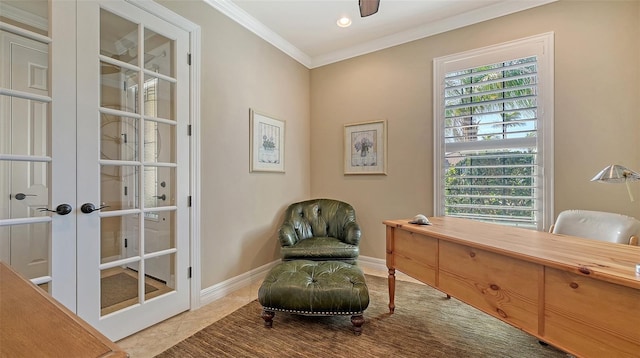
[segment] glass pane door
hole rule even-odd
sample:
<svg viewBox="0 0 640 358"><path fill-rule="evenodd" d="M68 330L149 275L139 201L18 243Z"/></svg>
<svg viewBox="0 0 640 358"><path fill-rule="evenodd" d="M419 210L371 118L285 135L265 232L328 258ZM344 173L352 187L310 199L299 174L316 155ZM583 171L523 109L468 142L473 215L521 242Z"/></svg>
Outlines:
<svg viewBox="0 0 640 358"><path fill-rule="evenodd" d="M51 294L57 300L74 311L76 306L75 245L75 133L75 96L68 96L75 88L75 59L58 61L62 57L75 52L75 42L68 37L75 37L75 30L65 27L75 19L75 4L67 2L49 2L45 0L3 1L0 19L0 260L8 263L24 276ZM65 140L51 140L57 136Z"/></svg>
<svg viewBox="0 0 640 358"><path fill-rule="evenodd" d="M48 291L50 287L51 275L51 215L46 209L50 208L50 180L51 160L49 134L49 107L51 103L49 79L48 44L29 37L28 30L23 34L0 30L0 37L2 72L9 76L2 76L0 99L0 204L0 260L8 263L21 274L39 284Z"/></svg>
<svg viewBox="0 0 640 358"><path fill-rule="evenodd" d="M79 22L79 72L85 83L87 96L79 104L79 142L86 143L87 154L79 157L78 182L86 184L87 191L80 188L78 196L84 208L78 220L79 235L99 239L80 243L78 248L89 253L80 264L79 286L86 286L91 293L79 296L79 314L112 339L118 339L188 308L188 289L186 271L188 263L188 210L185 197L177 193L188 191L188 176L178 175L180 169L188 173L188 145L185 128L188 121L188 104L184 102L188 67L186 60L188 34L128 4L119 2L82 2L80 7L83 20ZM91 22L100 24L99 29L91 28ZM80 58L88 59L88 64L80 64ZM178 161L185 154L187 161Z"/></svg>
<svg viewBox="0 0 640 358"><path fill-rule="evenodd" d="M176 124L174 107L175 75L171 59L175 56L173 41L152 31L101 8L100 69L100 117L101 207L101 265L101 308L104 315L171 291L175 290L175 229L175 148ZM138 45L139 31L144 31L142 47ZM137 289L144 280L144 290ZM144 56L137 55L144 47ZM117 294L128 289L129 294ZM145 260L145 254L154 256Z"/></svg>

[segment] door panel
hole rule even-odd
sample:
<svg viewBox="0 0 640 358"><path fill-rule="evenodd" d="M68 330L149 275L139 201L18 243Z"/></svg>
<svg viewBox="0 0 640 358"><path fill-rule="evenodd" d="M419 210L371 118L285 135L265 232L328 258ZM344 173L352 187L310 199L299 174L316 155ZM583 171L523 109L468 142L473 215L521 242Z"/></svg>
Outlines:
<svg viewBox="0 0 640 358"><path fill-rule="evenodd" d="M78 153L78 192L79 204L91 203L98 210L85 212L78 215L78 238L78 251L88 254L78 258L78 314L111 338L116 340L189 308L189 289L187 273L189 248L188 208L186 204L188 189L188 139L186 129L188 121L188 33L173 26L127 3L84 1L78 3L78 93L84 93L78 105L78 146L87 150ZM110 298L126 291L115 299Z"/></svg>
<svg viewBox="0 0 640 358"><path fill-rule="evenodd" d="M76 229L74 208L76 196L76 110L75 81L76 75L75 56L68 56L76 53L75 31L76 7L73 1L3 1L3 28L7 31L0 31L1 63L0 90L0 259L11 264L72 311L76 311ZM69 209L58 213L57 207Z"/></svg>
<svg viewBox="0 0 640 358"><path fill-rule="evenodd" d="M189 34L125 1L56 1L38 0L36 8L29 8L37 2L13 1L3 5L2 22L11 21L0 32L0 195L0 260L6 261L47 290L59 301L113 340L126 336L189 308L189 222L187 202L189 191L189 144L186 128L189 118L189 69L186 61ZM41 22L21 23L3 10L14 6L32 14ZM69 213L56 212L57 206L66 203L72 208Z"/></svg>
<svg viewBox="0 0 640 358"><path fill-rule="evenodd" d="M6 156L0 165L0 193L2 198L7 198L0 205L0 219L26 219L27 223L12 225L0 225L0 260L8 262L25 277L43 282L49 281L50 274L50 224L46 212L42 212L40 208L49 208L49 203L48 118L48 102L37 98L47 99L49 95L48 56L47 44L3 31L0 34L3 57L2 64L3 79L0 87L13 91L18 96L1 96L2 108L0 115L0 125L2 129L0 149ZM46 218L47 222L29 224L28 219L37 217Z"/></svg>

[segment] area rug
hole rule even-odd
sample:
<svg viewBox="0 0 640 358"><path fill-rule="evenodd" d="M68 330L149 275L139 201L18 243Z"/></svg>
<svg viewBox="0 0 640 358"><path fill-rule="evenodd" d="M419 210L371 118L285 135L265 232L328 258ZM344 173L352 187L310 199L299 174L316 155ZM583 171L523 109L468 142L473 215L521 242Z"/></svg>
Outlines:
<svg viewBox="0 0 640 358"><path fill-rule="evenodd" d="M138 296L138 280L135 278L125 273L119 273L114 275L102 278L101 281L101 308L109 307L136 297ZM145 293L149 293L157 290L157 288L149 284L145 284Z"/></svg>
<svg viewBox="0 0 640 358"><path fill-rule="evenodd" d="M388 308L387 278L366 275L370 296L370 306L364 313L366 321L361 336L354 336L350 317L311 317L276 312L271 330L263 326L260 303L254 301L200 331L157 356L162 358L175 357L357 357L515 357L521 358L545 357L566 357L564 353L550 346L542 346L536 338L454 299L447 299L443 293L424 285L398 281L396 286L395 313L390 315Z"/></svg>

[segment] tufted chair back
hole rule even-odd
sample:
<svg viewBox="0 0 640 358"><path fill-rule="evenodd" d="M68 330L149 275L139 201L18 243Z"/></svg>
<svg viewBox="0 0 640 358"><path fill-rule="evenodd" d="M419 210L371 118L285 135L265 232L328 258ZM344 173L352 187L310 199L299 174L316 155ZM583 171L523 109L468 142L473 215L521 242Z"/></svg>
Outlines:
<svg viewBox="0 0 640 358"><path fill-rule="evenodd" d="M356 221L355 211L351 205L341 201L330 199L314 199L291 204L286 210L283 223L279 231L279 238L283 251L283 259L339 260L352 261L358 256L358 247L361 237L360 227Z"/></svg>

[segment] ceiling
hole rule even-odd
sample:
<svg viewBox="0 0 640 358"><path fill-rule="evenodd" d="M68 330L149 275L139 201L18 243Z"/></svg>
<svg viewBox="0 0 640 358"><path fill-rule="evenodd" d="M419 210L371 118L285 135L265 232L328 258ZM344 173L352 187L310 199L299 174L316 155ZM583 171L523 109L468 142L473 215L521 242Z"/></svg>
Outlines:
<svg viewBox="0 0 640 358"><path fill-rule="evenodd" d="M202 0L281 50L308 68L314 68L458 28L556 1L552 0L380 0L379 12L364 18L360 18L358 0ZM0 10L7 10L7 6L27 14L35 14L37 18L42 20L38 28L47 29L47 0L0 0ZM339 28L336 23L341 16L351 17L352 25L346 28Z"/></svg>
<svg viewBox="0 0 640 358"><path fill-rule="evenodd" d="M307 67L313 68L411 41L548 3L557 0L380 0L379 12L362 19L359 14L358 0L203 0L283 51ZM352 25L346 28L339 28L336 23L341 16L351 17Z"/></svg>

